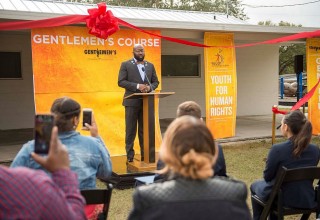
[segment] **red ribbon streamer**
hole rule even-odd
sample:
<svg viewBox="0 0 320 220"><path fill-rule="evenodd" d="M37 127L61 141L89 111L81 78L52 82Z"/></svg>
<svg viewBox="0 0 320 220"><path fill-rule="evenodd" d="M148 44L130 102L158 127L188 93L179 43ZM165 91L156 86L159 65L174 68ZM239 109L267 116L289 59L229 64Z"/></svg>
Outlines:
<svg viewBox="0 0 320 220"><path fill-rule="evenodd" d="M30 21L22 21L8 22L4 22L0 23L0 30L14 30L31 29L35 28L52 27L67 25L79 23L84 22L88 16L89 15L66 15L68 16L64 16L46 19Z"/></svg>
<svg viewBox="0 0 320 220"><path fill-rule="evenodd" d="M320 77L316 85L302 98L291 108L291 111L299 109L302 105L308 101L313 95L320 82Z"/></svg>
<svg viewBox="0 0 320 220"><path fill-rule="evenodd" d="M288 113L289 112L280 110L276 107L272 107L272 112L276 114L283 114L283 115Z"/></svg>
<svg viewBox="0 0 320 220"><path fill-rule="evenodd" d="M144 33L154 36L159 37L166 40L173 42L187 45L191 46L200 47L211 47L206 45L193 42L171 37L155 34L137 27L119 18L116 18L121 25L131 28Z"/></svg>
<svg viewBox="0 0 320 220"><path fill-rule="evenodd" d="M320 77L319 79L315 86L302 98L289 110L292 111L293 111L298 109L310 99L314 94L314 93L320 82ZM272 112L276 114L286 114L289 112L287 111L282 111L280 110L276 107L272 107Z"/></svg>
<svg viewBox="0 0 320 220"><path fill-rule="evenodd" d="M47 19L30 21L4 22L0 23L0 30L12 30L27 29L49 27L53 27L74 24L84 22L86 22L87 26L89 29L89 33L100 38L106 39L115 32L119 30L119 24L153 36L159 37L166 40L173 42L190 46L201 47L205 48L210 47L219 47L206 45L171 37L159 35L146 31L120 19L114 16L110 10L107 10L107 5L103 2L98 4L98 8L88 9L88 15L70 15ZM264 44L272 44L289 41L305 38L310 38L320 36L320 30L310 32L304 32L288 36L265 41L261 42L239 45L233 46L218 46L221 47L235 47L237 48L246 47Z"/></svg>
<svg viewBox="0 0 320 220"><path fill-rule="evenodd" d="M296 34L291 35L283 37L270 40L254 43L240 45L234 46L237 48L253 46L257 45L266 44L274 44L282 42L290 41L305 38L311 38L315 37L320 36L320 30L315 30L317 31L309 32L303 32Z"/></svg>

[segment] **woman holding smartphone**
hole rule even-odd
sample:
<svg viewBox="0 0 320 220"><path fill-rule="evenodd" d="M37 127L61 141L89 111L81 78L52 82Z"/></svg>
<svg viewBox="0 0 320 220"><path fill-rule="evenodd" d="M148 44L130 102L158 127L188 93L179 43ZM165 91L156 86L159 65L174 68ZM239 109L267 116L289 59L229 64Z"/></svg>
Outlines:
<svg viewBox="0 0 320 220"><path fill-rule="evenodd" d="M76 130L80 120L81 107L79 103L72 99L67 97L59 98L54 101L51 107L51 112L54 116L54 122L59 131L59 138L63 144L67 146L70 158L71 169L78 174L79 186L81 190L84 189L96 188L96 178L106 178L110 176L112 171L110 156L108 151L103 141L99 135L97 127L93 115L92 116L92 125L86 124L86 129L90 130L91 137L82 135L78 132ZM35 169L43 169L40 165L33 160L30 155L34 150L34 141L30 141L24 145L12 162L11 167L25 166Z"/></svg>
<svg viewBox="0 0 320 220"><path fill-rule="evenodd" d="M107 177L111 176L112 171L112 167L109 153L103 141L99 135L97 126L93 114L92 115L91 125L85 124L86 129L90 131L91 136L84 136L77 132L76 130L80 120L81 107L78 102L68 97L63 97L55 100L51 107L51 112L54 117L54 124L58 127L59 133L59 138L61 141L67 148L69 154L71 170L77 173L80 190L85 189L91 189L96 188L96 178L106 179ZM13 161L10 167L17 167L22 166L37 169L41 169L45 171L31 156L31 154L35 149L34 139L23 145L23 146Z"/></svg>

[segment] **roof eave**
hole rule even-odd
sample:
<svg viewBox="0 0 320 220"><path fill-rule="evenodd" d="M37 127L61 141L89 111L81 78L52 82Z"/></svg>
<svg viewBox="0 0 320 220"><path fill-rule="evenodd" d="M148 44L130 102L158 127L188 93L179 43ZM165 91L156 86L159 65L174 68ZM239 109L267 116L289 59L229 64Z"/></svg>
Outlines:
<svg viewBox="0 0 320 220"><path fill-rule="evenodd" d="M127 22L139 27L147 28L174 29L184 30L205 31L226 31L235 32L272 33L293 34L303 32L313 31L318 30L317 28L303 27L297 27L275 26L266 26L246 24L233 24L213 23L195 22L191 22L160 20L155 20L124 18L120 18ZM37 20L51 18L60 16L64 16L66 14L62 14L30 12L25 11L25 12L10 10L0 10L0 18L6 19L21 20Z"/></svg>
<svg viewBox="0 0 320 220"><path fill-rule="evenodd" d="M132 19L123 19L127 22L139 27L152 28L172 29L189 30L213 31L217 31L248 32L271 33L293 34L297 33L319 30L317 28L303 27L293 27L271 26L252 25L238 24L228 24L216 23L182 22L183 21L177 22L166 21L160 20Z"/></svg>

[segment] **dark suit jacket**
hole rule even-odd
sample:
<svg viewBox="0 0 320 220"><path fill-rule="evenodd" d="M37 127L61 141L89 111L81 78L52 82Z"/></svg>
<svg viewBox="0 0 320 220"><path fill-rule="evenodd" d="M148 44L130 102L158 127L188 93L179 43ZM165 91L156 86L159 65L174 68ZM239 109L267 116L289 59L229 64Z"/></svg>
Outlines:
<svg viewBox="0 0 320 220"><path fill-rule="evenodd" d="M293 148L293 142L290 140L286 141L286 142L274 145L271 149L268 156L264 173L264 179L267 181L271 181L274 179L279 168L283 166L289 169L301 167L312 166L317 166L319 159L320 154L319 149L316 145L310 144L302 153L299 158L295 158L292 156ZM289 206L298 207L305 208L303 207L309 208L314 206L314 190L312 185L312 181L302 181L299 183L291 183L285 186L283 191L284 195L284 204Z"/></svg>
<svg viewBox="0 0 320 220"><path fill-rule="evenodd" d="M255 194L264 200L267 200L271 192L274 181L279 168L283 166L289 169L311 166L317 166L319 161L320 153L319 149L316 145L310 144L308 146L302 153L300 157L296 158L292 156L293 148L293 143L290 139L288 141L281 143L273 145L268 155L264 172L264 181L259 181L253 184L251 188L254 194ZM283 187L284 201L283 201L286 206L304 208L313 208L316 204L314 200L315 196L312 181L301 181L287 184Z"/></svg>
<svg viewBox="0 0 320 220"><path fill-rule="evenodd" d="M137 84L147 84L149 85L147 80L146 79L143 81L140 75L140 73L136 63L134 59L132 59L122 63L119 71L118 82L118 86L119 86L126 89L125 90L124 97L125 97L134 93L140 93L140 90L137 89ZM150 81L153 91L154 90L158 87L159 83L154 66L153 64L147 61L144 61L145 65L144 63L145 72L147 76ZM142 99L136 98L132 98L134 99L124 99L122 104L125 106L138 106L142 105Z"/></svg>
<svg viewBox="0 0 320 220"><path fill-rule="evenodd" d="M247 189L244 183L222 177L216 177L203 180L193 180L182 178L161 183L157 183L138 187L133 194L134 206L129 216L129 220L148 220L157 219L165 220L171 219L196 220L209 219L222 220L233 219L246 220L252 218L246 203L247 193Z"/></svg>

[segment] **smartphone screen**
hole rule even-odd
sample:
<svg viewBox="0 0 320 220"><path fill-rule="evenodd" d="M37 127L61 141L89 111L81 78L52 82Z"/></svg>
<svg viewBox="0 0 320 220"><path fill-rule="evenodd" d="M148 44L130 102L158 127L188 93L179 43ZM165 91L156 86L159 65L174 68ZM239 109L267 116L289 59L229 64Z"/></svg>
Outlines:
<svg viewBox="0 0 320 220"><path fill-rule="evenodd" d="M53 126L53 119L54 121L53 115L47 114L39 114L35 116L35 135L34 133L35 139L35 147L34 149L35 153L42 154L48 154L49 150L50 143L52 130Z"/></svg>
<svg viewBox="0 0 320 220"><path fill-rule="evenodd" d="M92 123L92 109L86 108L85 108L83 110L83 127L85 127L85 123L89 124L90 126Z"/></svg>

